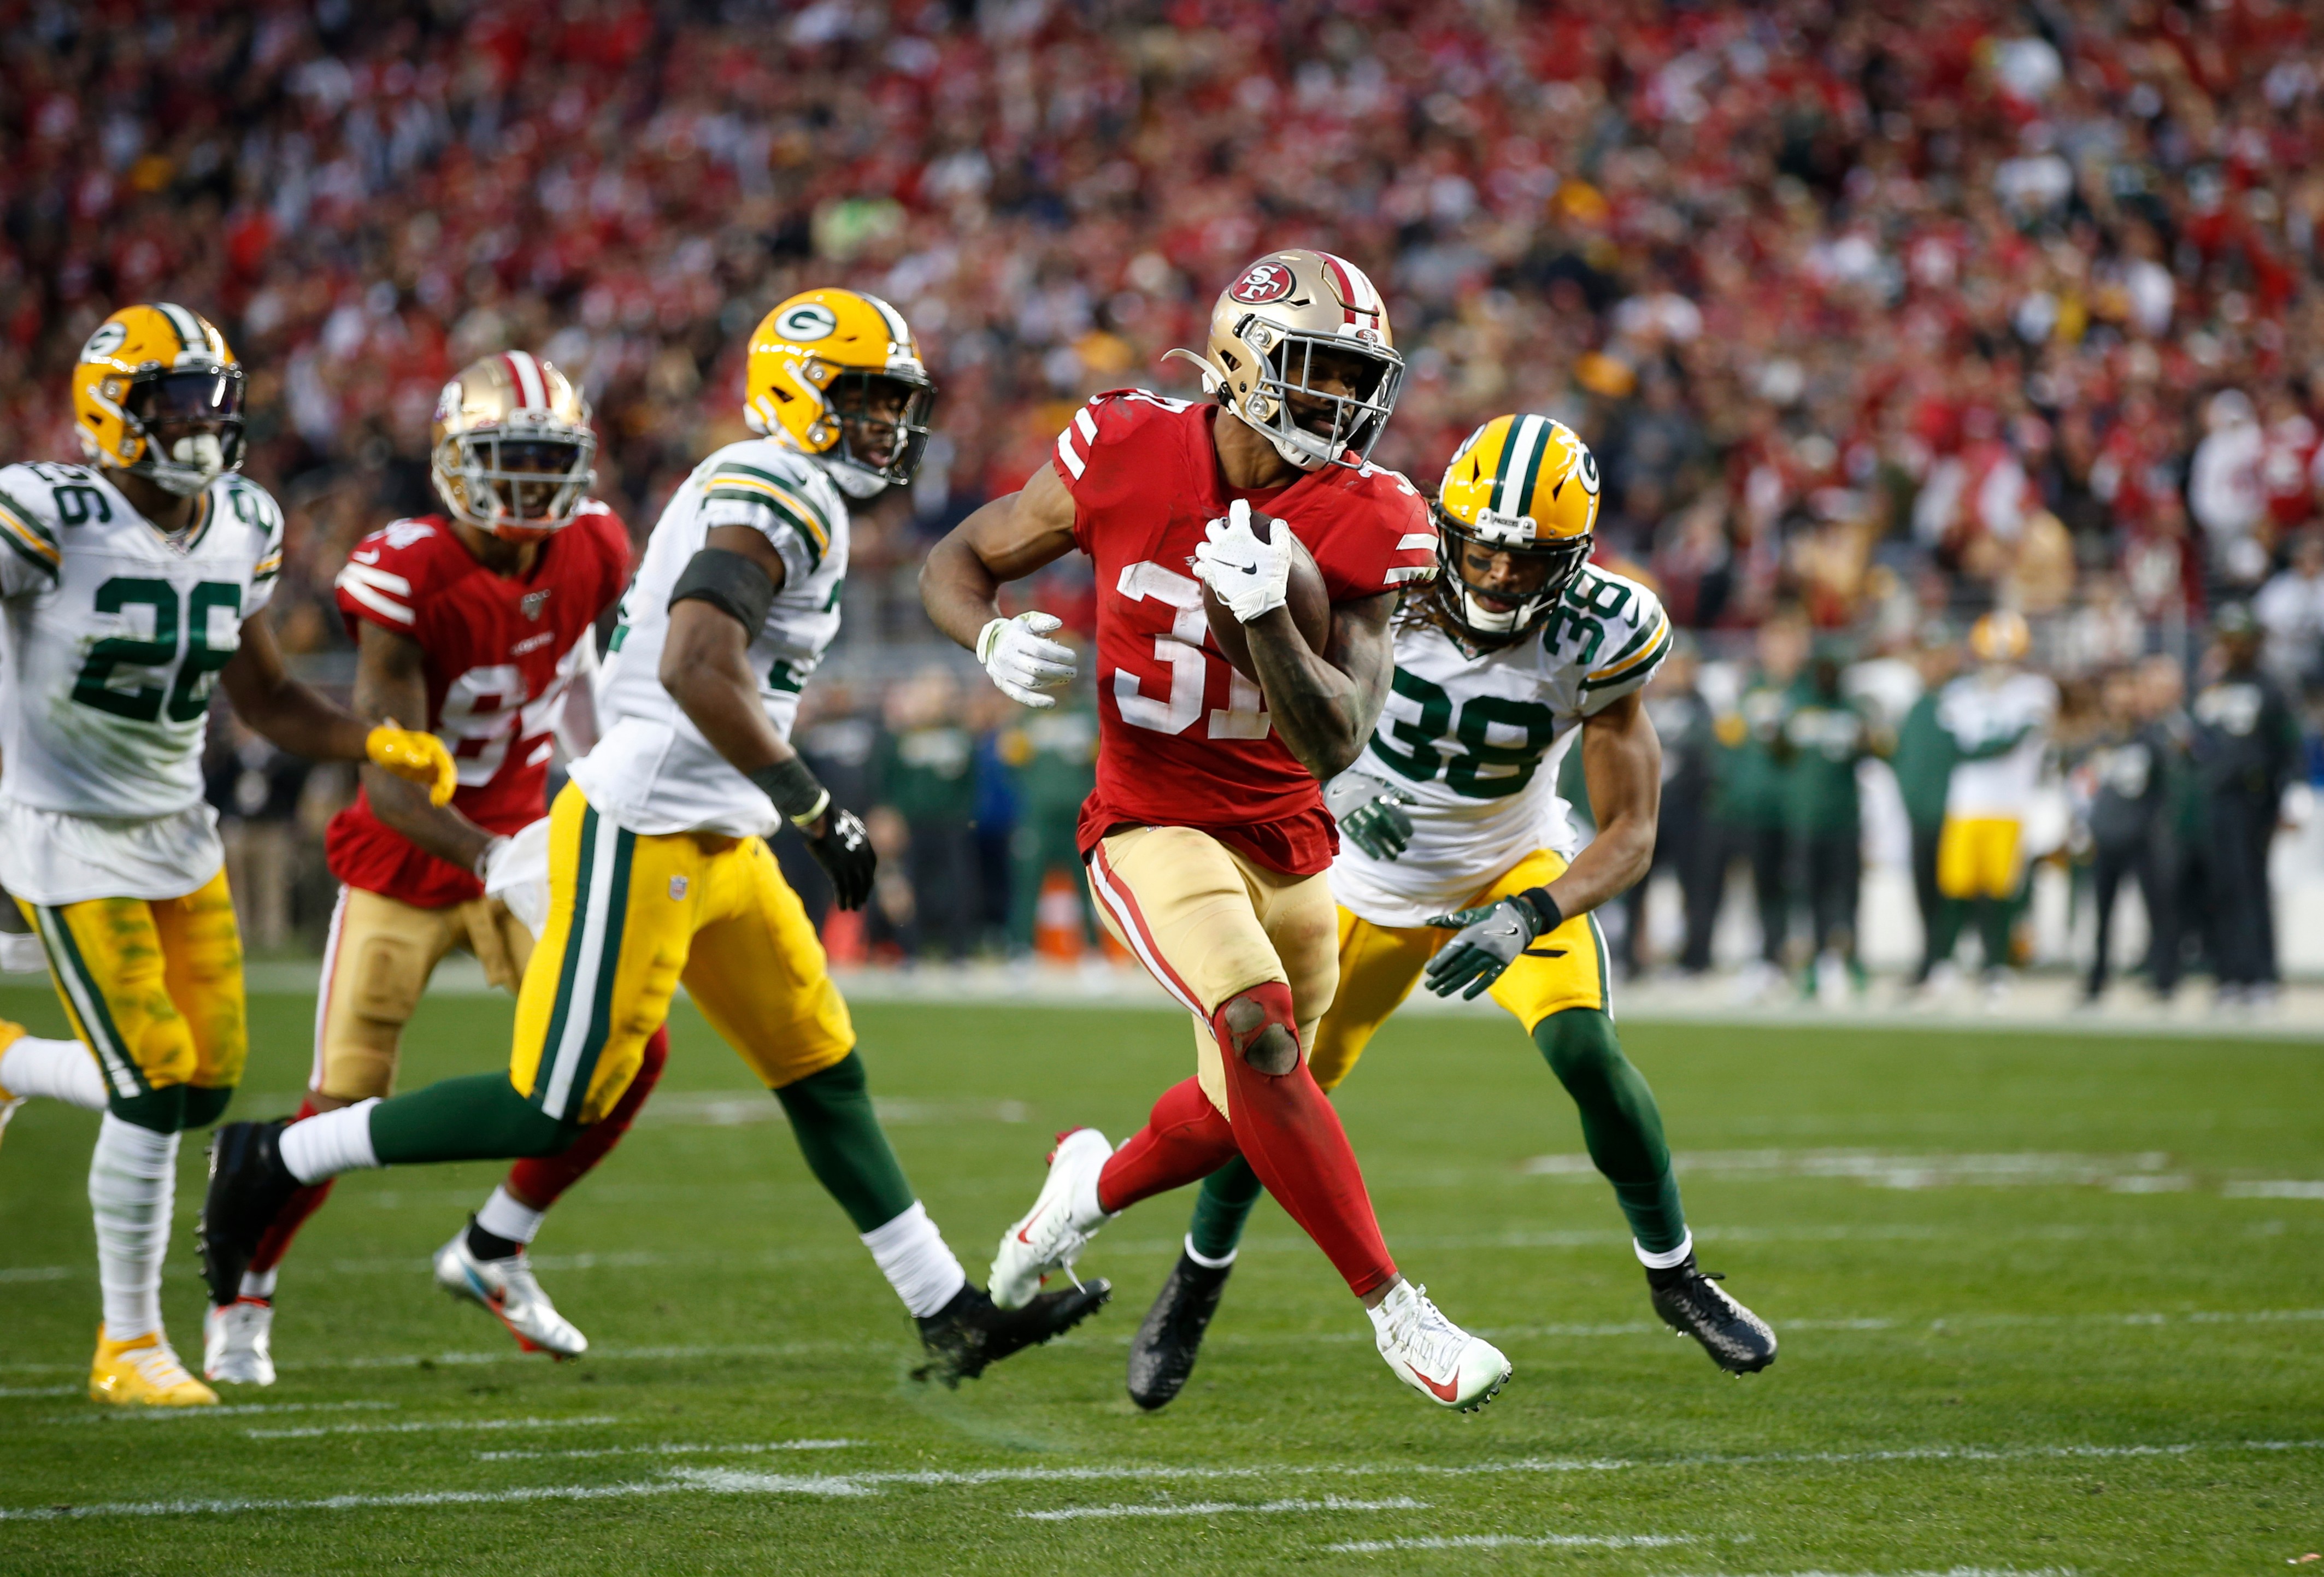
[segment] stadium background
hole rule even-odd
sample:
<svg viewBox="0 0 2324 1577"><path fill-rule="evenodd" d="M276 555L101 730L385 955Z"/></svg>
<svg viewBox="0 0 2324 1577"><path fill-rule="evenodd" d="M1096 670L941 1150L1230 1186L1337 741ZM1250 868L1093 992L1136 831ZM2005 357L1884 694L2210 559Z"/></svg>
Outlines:
<svg viewBox="0 0 2324 1577"><path fill-rule="evenodd" d="M1646 572L1712 659L1744 659L1752 628L1790 607L1868 659L1900 650L1928 618L2022 609L2074 718L2090 714L2096 675L2151 650L2200 669L2207 618L2224 598L2259 595L2282 677L2314 680L2324 625L2324 562L2301 549L2315 523L2324 115L2312 20L2297 5L2230 0L2195 12L2144 4L1563 7L1181 4L357 5L94 5L0 8L10 81L0 99L0 428L25 455L74 456L63 375L87 333L114 303L161 295L212 314L253 370L251 473L279 493L291 521L277 627L310 673L348 671L328 585L354 539L394 514L425 509L427 418L449 371L508 345L539 349L582 379L599 412L601 489L641 536L693 460L734 436L743 335L770 304L805 284L842 280L887 295L923 334L945 394L921 485L859 521L843 634L803 737L863 795L893 854L886 941L903 950L989 946L1031 924L1021 860L1054 792L1022 769L1086 744L1033 737L927 630L912 584L926 545L983 498L1019 485L1082 396L1130 382L1173 385L1159 352L1194 342L1217 284L1256 251L1295 241L1345 251L1383 282L1412 377L1379 457L1426 481L1470 425L1512 407L1558 414L1594 444L1609 480L1604 555ZM326 896L314 833L347 787L222 727L212 770L255 942L290 944ZM2307 836L2278 842L2292 964L2324 967L2319 878L2324 860ZM1915 938L1877 812L1868 950L1895 959ZM1026 594L1085 624L1089 588L1065 567ZM912 889L950 895L941 935L914 918ZM2052 956L2071 950L2059 899L2037 933ZM1750 924L1734 903L1724 953L1748 952Z"/></svg>

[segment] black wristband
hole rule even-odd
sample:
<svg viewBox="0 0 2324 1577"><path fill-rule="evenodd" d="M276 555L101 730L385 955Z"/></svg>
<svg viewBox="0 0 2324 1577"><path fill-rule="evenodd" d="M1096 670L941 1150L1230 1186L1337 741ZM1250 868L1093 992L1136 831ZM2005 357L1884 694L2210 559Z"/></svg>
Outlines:
<svg viewBox="0 0 2324 1577"><path fill-rule="evenodd" d="M1561 908L1545 887L1536 886L1524 890L1516 896L1517 900L1525 904L1535 913L1537 922L1536 936L1545 936L1558 928L1564 918Z"/></svg>
<svg viewBox="0 0 2324 1577"><path fill-rule="evenodd" d="M767 572L746 556L725 549L706 548L697 551L687 563L671 592L669 607L687 600L705 601L739 621L750 640L757 640L777 591Z"/></svg>
<svg viewBox="0 0 2324 1577"><path fill-rule="evenodd" d="M765 794L781 814L796 824L818 815L828 804L829 795L802 760L796 756L745 774L751 781Z"/></svg>

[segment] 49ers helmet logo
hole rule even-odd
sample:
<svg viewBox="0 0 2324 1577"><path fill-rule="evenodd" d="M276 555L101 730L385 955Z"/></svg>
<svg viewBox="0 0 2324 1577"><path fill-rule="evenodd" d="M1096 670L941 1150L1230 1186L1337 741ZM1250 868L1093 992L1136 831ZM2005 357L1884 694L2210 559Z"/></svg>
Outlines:
<svg viewBox="0 0 2324 1577"><path fill-rule="evenodd" d="M1284 264L1271 261L1263 261L1255 264L1230 289L1229 295L1235 301L1248 305L1262 305L1280 300L1289 293L1296 281L1294 272Z"/></svg>

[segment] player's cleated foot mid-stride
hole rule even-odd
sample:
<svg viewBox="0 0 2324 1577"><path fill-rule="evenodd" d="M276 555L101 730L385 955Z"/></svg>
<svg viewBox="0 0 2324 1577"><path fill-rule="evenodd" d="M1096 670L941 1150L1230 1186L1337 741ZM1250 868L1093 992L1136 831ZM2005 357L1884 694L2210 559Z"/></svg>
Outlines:
<svg viewBox="0 0 2324 1577"><path fill-rule="evenodd" d="M1462 1330L1441 1313L1426 1296L1425 1288L1401 1282L1371 1314L1379 1351L1398 1378L1440 1405L1466 1412L1477 1410L1493 1398L1512 1374L1510 1360L1491 1344Z"/></svg>
<svg viewBox="0 0 2324 1577"><path fill-rule="evenodd" d="M1112 1295L1110 1282L1097 1278L1067 1289L1034 1296L1022 1308L1001 1308L983 1290L966 1285L940 1313L918 1319L920 1336L930 1360L912 1372L915 1379L936 1379L952 1389L963 1379L977 1378L990 1365L1029 1346L1041 1343L1073 1328L1105 1304Z"/></svg>
<svg viewBox="0 0 2324 1577"><path fill-rule="evenodd" d="M1131 1342L1127 1380L1130 1396L1141 1409L1151 1411L1166 1406L1179 1394L1192 1374L1206 1330L1220 1303L1232 1263L1207 1266L1185 1250Z"/></svg>
<svg viewBox="0 0 2324 1577"><path fill-rule="evenodd" d="M582 1355L589 1346L586 1336L559 1314L540 1286L523 1250L508 1257L485 1259L472 1251L466 1228L438 1250L434 1259L434 1279L449 1295L475 1304L500 1320L524 1351L546 1351L559 1361Z"/></svg>
<svg viewBox="0 0 2324 1577"><path fill-rule="evenodd" d="M991 1299L1002 1309L1023 1308L1035 1297L1047 1277L1062 1272L1071 1277L1073 1264L1108 1217L1097 1204L1097 1177L1113 1150L1101 1131L1082 1127L1061 1135L1049 1158L1049 1172L1031 1210L1010 1227L1001 1239L990 1276Z"/></svg>
<svg viewBox="0 0 2324 1577"><path fill-rule="evenodd" d="M1665 1269L1646 1270L1654 1309L1675 1333L1694 1338L1720 1369L1738 1376L1763 1370L1775 1360L1778 1340L1769 1325L1717 1285L1720 1277L1701 1271L1692 1252L1680 1265Z"/></svg>
<svg viewBox="0 0 2324 1577"><path fill-rule="evenodd" d="M209 1176L204 1204L197 1226L204 1277L214 1305L228 1305L238 1297L242 1279L263 1235L300 1184L280 1157L279 1141L288 1120L222 1124L214 1133L208 1148Z"/></svg>
<svg viewBox="0 0 2324 1577"><path fill-rule="evenodd" d="M278 1377L271 1353L272 1305L268 1300L240 1296L230 1304L209 1306L205 1316L204 1377L212 1382L272 1386Z"/></svg>
<svg viewBox="0 0 2324 1577"><path fill-rule="evenodd" d="M164 1335L158 1330L121 1342L111 1340L101 1327L89 1382L91 1400L125 1406L183 1406L217 1405L217 1393L185 1369Z"/></svg>

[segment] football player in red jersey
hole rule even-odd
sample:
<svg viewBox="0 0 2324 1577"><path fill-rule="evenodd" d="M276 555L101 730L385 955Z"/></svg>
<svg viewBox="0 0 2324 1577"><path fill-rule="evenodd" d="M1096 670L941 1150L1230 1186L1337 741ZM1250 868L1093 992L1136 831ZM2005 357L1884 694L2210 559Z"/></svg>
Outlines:
<svg viewBox="0 0 2324 1577"><path fill-rule="evenodd" d="M1336 912L1325 877L1338 842L1320 787L1352 764L1379 716L1393 670L1388 622L1402 586L1434 573L1437 540L1423 501L1406 480L1366 460L1394 405L1402 373L1381 298L1360 268L1330 254L1286 249L1249 266L1216 301L1206 355L1173 352L1196 364L1213 400L1191 404L1134 390L1097 395L1060 434L1054 457L1019 493L988 503L936 547L923 570L923 596L936 625L976 652L1001 689L1028 706L1050 706L1075 670L1050 614L999 615L996 589L1079 549L1097 573L1101 755L1078 837L1104 923L1194 1017L1198 1074L1164 1094L1143 1130L1115 1151L1091 1128L1063 1135L1036 1206L1004 1236L991 1277L995 1302L1020 1304L1074 1259L1101 1224L1138 1200L1197 1180L1240 1153L1370 1309L1380 1351L1398 1377L1446 1406L1481 1406L1508 1377L1507 1358L1445 1319L1390 1259L1342 1125L1305 1064L1313 1032L1336 991ZM1313 554L1333 608L1324 650L1309 650L1285 604L1292 550L1285 527ZM1206 585L1245 626L1257 682L1236 672L1208 638Z"/></svg>
<svg viewBox="0 0 2324 1577"><path fill-rule="evenodd" d="M594 622L618 598L630 574L628 533L607 506L587 496L595 446L587 403L559 370L521 351L489 357L463 370L445 389L436 415L432 477L446 513L397 521L359 542L337 581L337 602L359 648L354 708L365 715L422 717L456 760L459 786L447 807L383 771L364 770L357 800L332 821L326 839L330 869L343 884L326 949L312 1074L302 1116L392 1093L400 1038L438 962L455 947L474 953L492 983L516 990L533 937L484 881L517 831L544 817L547 774L556 739L576 756L595 741ZM659 1074L668 1042L658 1033L622 1104L563 1155L519 1162L469 1227L436 1256L438 1283L496 1313L525 1347L570 1357L587 1343L540 1290L523 1251L546 1208L614 1144ZM278 1265L300 1226L328 1196L329 1180L292 1194L235 1286L211 1285L205 1371L212 1380L272 1384L271 1324Z"/></svg>

